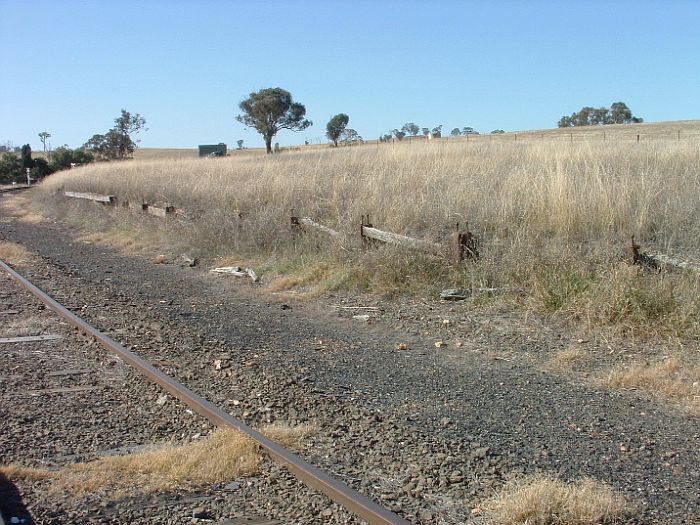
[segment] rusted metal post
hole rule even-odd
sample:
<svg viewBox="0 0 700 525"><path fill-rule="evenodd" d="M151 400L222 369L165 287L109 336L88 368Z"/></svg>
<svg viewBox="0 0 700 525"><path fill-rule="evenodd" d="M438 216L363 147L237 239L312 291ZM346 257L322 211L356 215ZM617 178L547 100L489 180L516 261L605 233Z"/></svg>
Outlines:
<svg viewBox="0 0 700 525"><path fill-rule="evenodd" d="M639 263L641 259L640 250L639 252L640 246L635 243L635 239L632 235L630 245L625 248L624 253L624 257L627 262L631 265L635 265Z"/></svg>
<svg viewBox="0 0 700 525"><path fill-rule="evenodd" d="M452 256L455 262L460 262L466 259L474 260L478 258L479 254L476 239L468 229L468 223L466 231L460 231L459 227L459 223L457 223L451 238L451 250Z"/></svg>
<svg viewBox="0 0 700 525"><path fill-rule="evenodd" d="M370 221L370 216L368 213L366 216L362 214L361 218L360 235L363 245L367 247L377 242L372 239L368 237L364 234L364 227L372 228L373 226Z"/></svg>
<svg viewBox="0 0 700 525"><path fill-rule="evenodd" d="M302 228L299 220L299 216L296 214L296 210L295 209L291 209L291 230L293 234L297 234L301 233Z"/></svg>

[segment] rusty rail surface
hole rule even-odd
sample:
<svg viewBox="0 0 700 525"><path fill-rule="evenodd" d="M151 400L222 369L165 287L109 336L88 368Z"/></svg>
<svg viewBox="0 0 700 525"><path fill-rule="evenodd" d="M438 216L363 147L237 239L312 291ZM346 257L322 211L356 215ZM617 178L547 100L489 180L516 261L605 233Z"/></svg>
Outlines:
<svg viewBox="0 0 700 525"><path fill-rule="evenodd" d="M52 310L68 321L86 336L90 336L111 352L172 395L183 402L196 412L218 426L234 428L250 437L264 449L274 461L286 467L291 473L308 486L321 491L332 500L365 520L371 525L411 525L409 522L391 512L355 490L317 468L232 416L162 372L106 335L102 333L77 316L7 265L4 261L0 260L0 267Z"/></svg>

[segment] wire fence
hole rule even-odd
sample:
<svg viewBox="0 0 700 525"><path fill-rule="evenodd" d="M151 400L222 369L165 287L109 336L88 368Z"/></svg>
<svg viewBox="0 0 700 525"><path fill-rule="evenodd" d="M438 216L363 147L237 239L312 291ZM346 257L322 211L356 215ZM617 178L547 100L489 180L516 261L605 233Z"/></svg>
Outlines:
<svg viewBox="0 0 700 525"><path fill-rule="evenodd" d="M597 127L593 129L587 128L580 128L537 131L458 135L444 135L438 138L425 136L406 136L400 141L405 143L420 142L435 140L444 140L465 142L520 143L552 142L565 143L632 143L655 142L700 142L700 129L654 129L644 130L637 127L630 129L604 129ZM385 142L394 143L400 142L393 138Z"/></svg>

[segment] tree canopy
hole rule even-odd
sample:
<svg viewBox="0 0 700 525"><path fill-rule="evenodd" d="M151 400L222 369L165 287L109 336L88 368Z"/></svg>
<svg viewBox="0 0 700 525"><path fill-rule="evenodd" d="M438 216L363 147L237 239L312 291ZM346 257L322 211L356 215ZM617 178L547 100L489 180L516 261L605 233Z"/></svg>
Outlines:
<svg viewBox="0 0 700 525"><path fill-rule="evenodd" d="M349 121L349 115L341 113L332 117L329 121L326 126L326 134L329 139L333 142L334 146L338 147L338 141L345 130Z"/></svg>
<svg viewBox="0 0 700 525"><path fill-rule="evenodd" d="M558 123L558 127L562 128L569 127L597 125L639 123L643 122L643 119L633 116L632 112L624 102L614 102L609 109L604 107L596 108L588 106L584 107L578 112L574 113L570 116L562 116Z"/></svg>
<svg viewBox="0 0 700 525"><path fill-rule="evenodd" d="M104 160L123 159L131 157L137 147L138 140L134 140L132 136L138 134L141 130L145 129L146 120L137 113L134 115L122 108L120 116L114 119L114 126L105 134L95 134L84 144L83 148L89 151L96 157Z"/></svg>
<svg viewBox="0 0 700 525"><path fill-rule="evenodd" d="M261 134L265 141L267 154L272 153L272 138L282 129L287 129L293 131L302 131L313 124L310 120L305 119L306 109L304 105L293 101L292 96L289 92L281 88L267 88L250 94L248 98L239 103L239 108L243 113L237 116L236 120L249 127L253 128Z"/></svg>
<svg viewBox="0 0 700 525"><path fill-rule="evenodd" d="M364 142L363 138L359 134L356 130L349 128L345 128L340 137L340 140L343 144L348 145L360 144Z"/></svg>
<svg viewBox="0 0 700 525"><path fill-rule="evenodd" d="M400 130L411 136L417 136L420 131L420 127L414 123L410 122L409 123L405 123Z"/></svg>

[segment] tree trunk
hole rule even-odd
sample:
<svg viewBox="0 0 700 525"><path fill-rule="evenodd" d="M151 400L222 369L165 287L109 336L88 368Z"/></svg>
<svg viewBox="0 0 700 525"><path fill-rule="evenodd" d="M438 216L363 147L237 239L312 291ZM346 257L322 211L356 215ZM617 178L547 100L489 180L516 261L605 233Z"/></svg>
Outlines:
<svg viewBox="0 0 700 525"><path fill-rule="evenodd" d="M266 153L271 155L272 151L273 153L271 143L272 145L272 136L266 136L265 138L266 148Z"/></svg>

